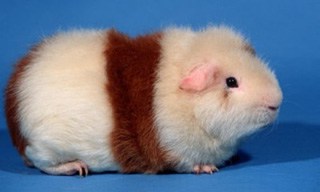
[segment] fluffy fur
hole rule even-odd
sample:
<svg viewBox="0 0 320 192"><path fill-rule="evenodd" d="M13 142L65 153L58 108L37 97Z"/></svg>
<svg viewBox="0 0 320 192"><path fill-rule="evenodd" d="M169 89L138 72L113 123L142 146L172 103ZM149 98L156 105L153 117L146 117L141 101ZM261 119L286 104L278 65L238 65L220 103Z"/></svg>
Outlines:
<svg viewBox="0 0 320 192"><path fill-rule="evenodd" d="M279 106L282 98L281 91L274 75L260 59L254 56L254 51L248 48L248 44L242 36L225 27L209 28L203 31L195 32L190 30L168 29L162 41L163 52L158 75L158 81L156 85L155 100L156 121L162 144L180 162L174 170L191 172L196 164L212 164L218 166L233 155L237 148L240 139L275 119L275 113L267 109L268 106ZM190 93L185 90L178 89L181 80L196 67L203 65L212 65L216 70L210 86L204 90ZM238 89L230 89L226 87L225 79L231 76L237 77L240 85Z"/></svg>
<svg viewBox="0 0 320 192"><path fill-rule="evenodd" d="M114 128L111 135L112 151L115 156L116 160L120 163L122 172L143 172L154 173L165 170L168 167L166 158L165 151L160 148L153 117L153 87L155 83L155 78L158 64L160 57L160 46L159 41L161 38L161 34L156 34L132 38L113 30L108 33L108 47L105 53L107 61L107 75L109 81L107 87L111 100L115 122Z"/></svg>
<svg viewBox="0 0 320 192"><path fill-rule="evenodd" d="M105 60L103 52L107 40L105 31L76 31L72 32L64 33L44 41L40 49L33 53L33 58L27 69L21 76L20 84L16 85L16 93L19 101L18 112L18 116L21 134L26 138L29 144L26 149L25 154L36 167L46 172L54 174L54 167L62 163L72 161L79 159L85 162L89 166L91 171L112 170L118 170L117 163L114 162L109 141L106 139L112 130L113 124L111 108L105 93L105 85L107 81L105 74Z"/></svg>
<svg viewBox="0 0 320 192"><path fill-rule="evenodd" d="M211 172L234 154L241 139L274 120L283 96L275 76L261 60L255 56L255 51L241 35L226 27L209 27L205 30L196 32L189 29L171 28L160 33L139 37L134 39L114 31L77 31L60 34L44 41L38 49L33 52L31 57L18 64L17 69L28 66L16 71L8 85L6 103L7 111L15 107L16 118L11 117L12 113L7 113L8 123L15 145L36 167L50 174L71 174L75 172L90 171L156 172L170 169L179 172ZM240 87L234 88L227 87L226 82L227 77L235 77Z"/></svg>
<svg viewBox="0 0 320 192"><path fill-rule="evenodd" d="M7 123L9 128L10 136L11 134L13 144L17 147L19 153L23 156L24 156L25 149L27 144L27 141L20 131L18 112L19 101L17 97L17 87L20 83L21 79L21 77L25 71L27 69L33 58L33 53L37 51L38 47L39 46L36 46L24 57L19 61L9 81L5 94L6 98L5 109L7 119ZM25 157L26 162L27 158Z"/></svg>

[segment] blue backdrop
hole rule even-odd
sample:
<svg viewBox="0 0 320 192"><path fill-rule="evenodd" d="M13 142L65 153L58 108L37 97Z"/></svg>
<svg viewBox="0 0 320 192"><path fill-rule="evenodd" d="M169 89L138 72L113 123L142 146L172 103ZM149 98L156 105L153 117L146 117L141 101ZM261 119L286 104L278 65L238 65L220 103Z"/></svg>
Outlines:
<svg viewBox="0 0 320 192"><path fill-rule="evenodd" d="M0 88L2 92L8 79L14 63L27 51L30 46L46 36L51 35L60 30L66 30L76 28L108 28L113 27L131 35L155 31L171 25L190 26L196 29L202 28L210 24L223 24L230 25L244 33L251 41L260 56L267 61L276 72L284 93L284 101L278 121L267 130L253 136L242 146L238 156L231 165L212 175L175 174L167 175L150 175L136 174L132 175L110 174L91 175L83 180L78 177L51 176L43 174L37 170L24 167L15 149L11 146L5 122L3 111L3 101L1 97L0 112L0 191L35 191L39 190L54 191L92 191L235 191L320 191L320 65L320 2L308 0L267 0L263 1L245 0L232 1L228 0L204 1L194 0L174 1L176 0L152 1L143 0L131 1L116 0L112 1L99 0L91 1L70 0L66 1L58 0L52 1L30 0L26 1L10 0L0 0Z"/></svg>

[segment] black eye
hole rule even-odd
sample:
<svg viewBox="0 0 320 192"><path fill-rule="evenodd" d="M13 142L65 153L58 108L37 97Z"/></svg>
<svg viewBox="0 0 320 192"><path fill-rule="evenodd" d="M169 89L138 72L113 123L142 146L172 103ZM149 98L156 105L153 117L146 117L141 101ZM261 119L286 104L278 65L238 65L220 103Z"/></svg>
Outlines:
<svg viewBox="0 0 320 192"><path fill-rule="evenodd" d="M226 84L228 88L237 88L238 87L238 83L236 78L234 77L228 77L226 80Z"/></svg>

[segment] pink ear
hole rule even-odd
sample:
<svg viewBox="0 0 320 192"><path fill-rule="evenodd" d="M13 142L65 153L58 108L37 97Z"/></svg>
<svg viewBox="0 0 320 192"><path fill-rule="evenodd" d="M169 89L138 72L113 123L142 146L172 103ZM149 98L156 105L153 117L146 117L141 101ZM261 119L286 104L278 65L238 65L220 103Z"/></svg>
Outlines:
<svg viewBox="0 0 320 192"><path fill-rule="evenodd" d="M202 91L209 87L214 81L214 77L217 72L216 67L212 64L201 64L192 69L188 75L182 79L181 83L180 84L180 89L187 91Z"/></svg>

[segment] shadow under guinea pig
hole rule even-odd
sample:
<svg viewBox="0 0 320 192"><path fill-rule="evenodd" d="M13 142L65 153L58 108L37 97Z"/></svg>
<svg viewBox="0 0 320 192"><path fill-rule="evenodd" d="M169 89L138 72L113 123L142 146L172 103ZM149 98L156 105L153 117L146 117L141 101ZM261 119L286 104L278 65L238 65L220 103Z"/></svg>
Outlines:
<svg viewBox="0 0 320 192"><path fill-rule="evenodd" d="M272 164L290 162L309 160L311 159L320 158L320 125L316 125L300 123L291 122L289 123L282 123L268 127L264 130L248 138L240 147L239 151L232 159L228 161L224 169L231 169L242 168L247 166L251 166Z"/></svg>

